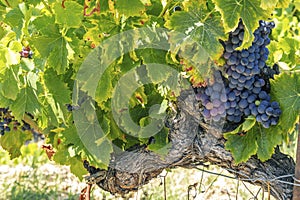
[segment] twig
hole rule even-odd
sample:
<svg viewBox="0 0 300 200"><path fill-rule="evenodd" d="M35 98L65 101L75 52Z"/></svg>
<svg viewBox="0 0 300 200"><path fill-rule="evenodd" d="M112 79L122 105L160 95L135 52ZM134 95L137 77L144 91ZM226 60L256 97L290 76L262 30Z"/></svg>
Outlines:
<svg viewBox="0 0 300 200"><path fill-rule="evenodd" d="M237 179L237 183L236 194L236 200L238 200L238 195L239 185L239 181L241 180Z"/></svg>
<svg viewBox="0 0 300 200"><path fill-rule="evenodd" d="M210 171L198 168L199 167L196 167L194 168L204 172L215 175L220 176L227 178L233 179L237 179L238 178L226 175L223 174Z"/></svg>
<svg viewBox="0 0 300 200"><path fill-rule="evenodd" d="M242 183L246 189L247 189L250 194L251 192L251 195L255 198L253 199L257 199L257 195L254 195L254 194L247 186L244 182L243 180ZM259 189L258 193L260 191Z"/></svg>
<svg viewBox="0 0 300 200"><path fill-rule="evenodd" d="M42 131L36 123L29 115L25 113L23 117L23 121L30 125L30 127L34 129L36 131L41 134L43 133Z"/></svg>
<svg viewBox="0 0 300 200"><path fill-rule="evenodd" d="M8 7L12 7L11 6L7 0L5 0L6 3Z"/></svg>
<svg viewBox="0 0 300 200"><path fill-rule="evenodd" d="M202 194L202 190L201 189L204 175L204 170L203 172L204 168L204 165L203 168L201 175L200 183L199 188L199 190Z"/></svg>
<svg viewBox="0 0 300 200"><path fill-rule="evenodd" d="M217 180L222 174L221 173L218 175L217 176L211 183L207 189L206 193L209 189L210 189Z"/></svg>
<svg viewBox="0 0 300 200"><path fill-rule="evenodd" d="M268 200L270 200L271 196L270 187L270 183L268 181Z"/></svg>

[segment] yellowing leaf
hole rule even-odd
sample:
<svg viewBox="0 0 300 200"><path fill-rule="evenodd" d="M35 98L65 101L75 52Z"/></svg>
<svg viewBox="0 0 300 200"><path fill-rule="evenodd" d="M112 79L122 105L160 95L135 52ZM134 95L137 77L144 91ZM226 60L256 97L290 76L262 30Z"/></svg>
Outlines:
<svg viewBox="0 0 300 200"><path fill-rule="evenodd" d="M239 20L242 19L245 26L245 30L244 39L242 45L238 48L240 49L249 47L251 45L254 38L253 34L252 34L259 25L259 20L267 20L270 16L272 12L272 9L268 9L264 10L260 5L260 0L213 0L216 6L217 10L221 13L222 19L224 23L225 32L234 31L238 25Z"/></svg>
<svg viewBox="0 0 300 200"><path fill-rule="evenodd" d="M137 16L141 15L145 8L144 4L139 0L116 0L115 2L115 6L119 13L128 16Z"/></svg>
<svg viewBox="0 0 300 200"><path fill-rule="evenodd" d="M24 145L25 141L31 139L31 135L25 132L19 131L10 130L12 131L5 133L5 135L0 137L0 146L2 147L10 153L11 159L15 158L21 155L21 147Z"/></svg>
<svg viewBox="0 0 300 200"><path fill-rule="evenodd" d="M270 9L268 8L274 9L275 8L277 3L278 3L278 0L272 0L274 1L266 0L261 0L261 8L266 9Z"/></svg>
<svg viewBox="0 0 300 200"><path fill-rule="evenodd" d="M169 21L166 22L165 26L170 29L176 31L183 33L186 37L181 39L184 40L188 38L197 43L214 59L218 59L223 53L223 48L218 39L226 39L223 29L221 25L221 20L219 16L215 15L210 16L210 12L204 5L198 6L200 5L191 4L187 11L182 11L173 13Z"/></svg>

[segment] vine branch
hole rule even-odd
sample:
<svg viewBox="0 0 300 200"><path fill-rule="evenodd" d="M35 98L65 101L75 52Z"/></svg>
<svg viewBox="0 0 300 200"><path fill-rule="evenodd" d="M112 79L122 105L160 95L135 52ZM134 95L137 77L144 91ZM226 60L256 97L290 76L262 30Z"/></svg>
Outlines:
<svg viewBox="0 0 300 200"><path fill-rule="evenodd" d="M202 120L199 109L199 104L195 99L192 91L184 91L178 99L178 112L175 117L170 117L166 123L170 130L169 135L172 147L167 155L163 159L159 156L143 147L138 147L134 150L116 155L114 155L108 170L101 170L101 178L97 180L97 185L105 190L114 193L124 194L133 191L137 191L140 186L148 183L153 178L157 177L164 169L178 167L193 168L208 162L213 165L216 165L227 170L231 173L238 179L260 186L266 191L270 190L270 194L277 199L284 200L292 199L293 184L294 180L291 174L294 174L295 168L295 164L292 158L279 152L278 147L270 160L262 163L255 155L245 163L236 165L230 152L226 151L224 147L225 139L219 134L211 135L213 131L199 125Z"/></svg>

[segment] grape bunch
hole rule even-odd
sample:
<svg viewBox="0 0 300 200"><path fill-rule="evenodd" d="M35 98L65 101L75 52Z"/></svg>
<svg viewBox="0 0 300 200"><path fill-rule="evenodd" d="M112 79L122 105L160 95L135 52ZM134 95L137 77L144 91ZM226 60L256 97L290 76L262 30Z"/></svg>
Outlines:
<svg viewBox="0 0 300 200"><path fill-rule="evenodd" d="M269 79L274 78L274 74L278 74L279 70L277 65L273 65L273 69L266 65L266 60L268 59L269 51L266 46L270 43L269 35L274 27L274 22L259 21L259 28L254 31L254 40L252 44L248 49L236 50L236 48L242 44L244 36L244 26L241 20L236 30L229 34L229 39L222 43L224 50L223 56L226 62L223 67L223 83L224 85L222 90L218 89L218 81L208 81L208 85L201 94L198 94L199 99L204 107L202 114L206 120L210 120L214 122L218 122L225 116L227 121L235 123L239 123L246 117L251 115L255 117L257 122L261 123L263 127L268 128L272 125L276 125L278 121L281 111L278 102L272 102L269 94L270 90L270 84ZM215 79L216 73L215 71L212 79Z"/></svg>
<svg viewBox="0 0 300 200"><path fill-rule="evenodd" d="M33 53L28 45L27 47L23 47L21 52L19 52L22 59L23 58L27 58L32 59L33 57Z"/></svg>
<svg viewBox="0 0 300 200"><path fill-rule="evenodd" d="M11 113L8 108L0 108L0 135L4 135L6 131L7 132L10 132L12 127L13 130L17 130L20 125L21 124L17 122L11 114Z"/></svg>
<svg viewBox="0 0 300 200"><path fill-rule="evenodd" d="M33 131L33 130L29 124L22 120L22 124L16 120L9 109L10 108L0 108L0 135L4 135L6 133L4 132L9 132L12 130L16 130L20 129L23 131ZM29 116L31 116L30 114Z"/></svg>
<svg viewBox="0 0 300 200"><path fill-rule="evenodd" d="M4 135L5 132L9 132L10 130L10 129L9 125L12 120L11 119L11 118L6 117L7 113L8 113L8 109L6 108L0 108L0 135Z"/></svg>
<svg viewBox="0 0 300 200"><path fill-rule="evenodd" d="M226 117L227 101L226 89L224 85L224 81L221 72L214 69L212 77L207 80L207 85L204 90L200 93L200 88L197 89L199 90L196 95L196 99L201 101L203 106L204 106L204 109L202 113L206 120L209 120L213 122L217 122L224 121L225 117Z"/></svg>

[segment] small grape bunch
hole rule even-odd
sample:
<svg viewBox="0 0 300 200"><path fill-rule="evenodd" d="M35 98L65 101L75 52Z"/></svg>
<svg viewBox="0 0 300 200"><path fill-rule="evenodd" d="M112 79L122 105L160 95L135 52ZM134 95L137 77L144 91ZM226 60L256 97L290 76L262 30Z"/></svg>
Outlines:
<svg viewBox="0 0 300 200"><path fill-rule="evenodd" d="M33 57L33 53L28 45L27 47L23 47L21 52L19 52L21 56L21 58L27 58L32 59Z"/></svg>

